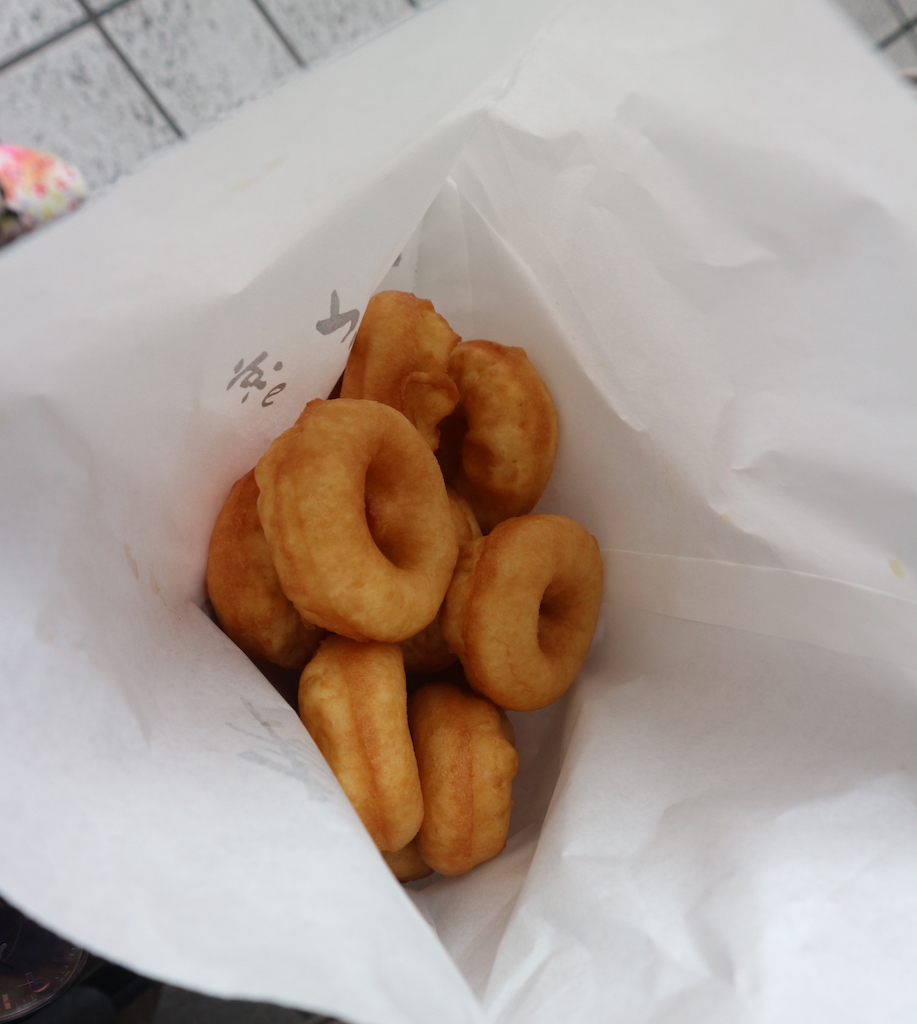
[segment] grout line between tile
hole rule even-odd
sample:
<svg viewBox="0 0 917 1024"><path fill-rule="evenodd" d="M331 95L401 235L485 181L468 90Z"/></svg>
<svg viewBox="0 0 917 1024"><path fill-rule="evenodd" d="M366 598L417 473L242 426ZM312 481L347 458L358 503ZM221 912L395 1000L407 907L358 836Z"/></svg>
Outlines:
<svg viewBox="0 0 917 1024"><path fill-rule="evenodd" d="M885 0L886 7L890 9L895 16L900 25L908 21L908 16L900 4L899 0Z"/></svg>
<svg viewBox="0 0 917 1024"><path fill-rule="evenodd" d="M910 44L915 55L915 63L917 63L917 31L910 31L905 37Z"/></svg>
<svg viewBox="0 0 917 1024"><path fill-rule="evenodd" d="M251 0L251 2L256 8L269 26L274 32L299 67L306 67L307 63L287 36L282 30L272 15L263 4L261 0Z"/></svg>
<svg viewBox="0 0 917 1024"><path fill-rule="evenodd" d="M94 12L95 17L101 18L117 9L118 8L132 1L130 0L113 0Z"/></svg>
<svg viewBox="0 0 917 1024"><path fill-rule="evenodd" d="M30 57L42 49L59 41L91 23L91 19L85 16L32 44L0 62L0 72ZM131 0L112 0L100 14L106 14Z"/></svg>
<svg viewBox="0 0 917 1024"><path fill-rule="evenodd" d="M45 47L62 39L88 24L88 19L84 18L59 30L36 43L31 45L0 62L0 72L28 58Z"/></svg>
<svg viewBox="0 0 917 1024"><path fill-rule="evenodd" d="M887 35L876 44L879 49L884 49L895 43L900 39L917 29L917 17L906 18L902 10L901 14L904 19L897 29Z"/></svg>
<svg viewBox="0 0 917 1024"><path fill-rule="evenodd" d="M156 95L145 79L133 65L111 36L101 20L102 13L108 13L129 0L123 0L108 5L103 12L97 13L90 8L85 0L77 0L87 15L88 22L93 24L100 33L105 41L140 87L175 134L180 139L185 138L185 134L181 128Z"/></svg>

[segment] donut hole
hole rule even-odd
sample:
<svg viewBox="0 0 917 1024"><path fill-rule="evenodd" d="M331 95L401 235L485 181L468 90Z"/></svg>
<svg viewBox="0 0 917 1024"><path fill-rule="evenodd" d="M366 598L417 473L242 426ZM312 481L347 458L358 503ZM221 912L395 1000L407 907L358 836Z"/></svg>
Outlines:
<svg viewBox="0 0 917 1024"><path fill-rule="evenodd" d="M541 598L538 611L537 638L539 648L546 657L558 653L565 644L570 606L569 596L562 591L553 590L549 587Z"/></svg>
<svg viewBox="0 0 917 1024"><path fill-rule="evenodd" d="M409 560L410 550L410 538L405 518L397 500L393 500L391 493L373 488L368 479L365 497L365 516L368 531L378 551L389 563L398 568L404 568Z"/></svg>
<svg viewBox="0 0 917 1024"><path fill-rule="evenodd" d="M379 501L377 496L368 494L365 498L365 516L368 531L376 547L382 556L392 564L397 566L401 549L401 545L397 536L393 531L391 522L385 502Z"/></svg>
<svg viewBox="0 0 917 1024"><path fill-rule="evenodd" d="M450 483L457 473L462 460L462 450L464 439L468 429L467 419L461 402L453 412L444 418L439 425L440 438L436 454L445 482Z"/></svg>
<svg viewBox="0 0 917 1024"><path fill-rule="evenodd" d="M393 477L392 459L379 458L370 463L366 473L364 492L364 506L367 529L379 553L391 564L399 569L410 569L416 565L418 557L416 528L419 512L416 506L416 496L409 487L402 486L397 476Z"/></svg>

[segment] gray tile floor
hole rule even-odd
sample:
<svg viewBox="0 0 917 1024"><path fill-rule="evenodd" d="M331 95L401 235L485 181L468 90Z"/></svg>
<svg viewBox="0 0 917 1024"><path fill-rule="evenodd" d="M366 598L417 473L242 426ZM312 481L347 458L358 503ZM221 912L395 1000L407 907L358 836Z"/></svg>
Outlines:
<svg viewBox="0 0 917 1024"><path fill-rule="evenodd" d="M246 101L268 92L295 74L369 38L435 0L0 0L0 140L51 151L78 165L94 192L139 166L160 150L210 125ZM870 39L899 68L917 67L917 0L837 0Z"/></svg>
<svg viewBox="0 0 917 1024"><path fill-rule="evenodd" d="M836 0L839 4L853 19L873 42L896 67L903 70L917 67L917 0Z"/></svg>
<svg viewBox="0 0 917 1024"><path fill-rule="evenodd" d="M246 101L268 92L292 76L369 38L415 12L419 0L0 0L0 141L51 151L80 167L93 192L135 169L159 150L210 125Z"/></svg>
<svg viewBox="0 0 917 1024"><path fill-rule="evenodd" d="M166 147L209 126L245 101L268 92L290 77L369 38L436 0L0 0L0 140L52 151L80 167L92 190L98 191ZM167 986L160 997L154 1024L298 1024L328 1020L270 1006L216 1000ZM917 0L837 0L877 48L899 69L917 67Z"/></svg>

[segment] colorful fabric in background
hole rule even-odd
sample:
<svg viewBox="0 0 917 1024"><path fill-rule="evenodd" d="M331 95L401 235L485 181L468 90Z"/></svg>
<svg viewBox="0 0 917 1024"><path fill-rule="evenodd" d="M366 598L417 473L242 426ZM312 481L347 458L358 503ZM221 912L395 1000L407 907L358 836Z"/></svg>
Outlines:
<svg viewBox="0 0 917 1024"><path fill-rule="evenodd" d="M79 206L87 196L86 184L79 170L52 155L17 146L0 144L0 247L45 222L58 218Z"/></svg>

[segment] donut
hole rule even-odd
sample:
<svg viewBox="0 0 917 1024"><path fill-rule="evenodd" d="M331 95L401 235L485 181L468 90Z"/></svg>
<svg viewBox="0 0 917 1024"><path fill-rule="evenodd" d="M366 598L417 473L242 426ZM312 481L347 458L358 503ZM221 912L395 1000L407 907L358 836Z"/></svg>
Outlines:
<svg viewBox="0 0 917 1024"><path fill-rule="evenodd" d="M374 295L368 303L347 362L341 387L341 397L371 399L388 405L403 413L419 429L434 451L438 443L438 422L454 409L459 397L457 388L446 372L450 354L460 339L443 317L437 314L431 302L406 292L386 291Z"/></svg>
<svg viewBox="0 0 917 1024"><path fill-rule="evenodd" d="M578 673L589 650L596 626L602 597L603 569L597 541L583 526L559 515L530 515L510 519L496 526L488 536L464 545L438 621L450 649L459 656L469 685L503 708L521 711L545 707L564 693Z"/></svg>
<svg viewBox="0 0 917 1024"><path fill-rule="evenodd" d="M254 661L267 662L289 669L301 669L314 652L325 631L304 622L282 590L257 512L258 487L252 469L233 485L216 520L209 547L206 574L208 594L221 629Z"/></svg>
<svg viewBox="0 0 917 1024"><path fill-rule="evenodd" d="M456 385L446 373L421 372L417 371L409 374L402 383L401 394L401 411L418 430L434 452L440 444L440 422L453 412L459 400L459 393Z"/></svg>
<svg viewBox="0 0 917 1024"><path fill-rule="evenodd" d="M558 443L557 417L551 396L523 349L480 340L461 343L452 351L447 372L457 385L460 397L458 407L442 425L440 462L447 482L469 502L484 533L488 533L500 521L531 512L541 495L553 469Z"/></svg>
<svg viewBox="0 0 917 1024"><path fill-rule="evenodd" d="M404 641L402 647L406 672L413 674L435 673L445 669L456 661L456 655L450 651L442 634L437 615L433 621L416 635ZM454 492L451 488L447 488L447 492L453 524L459 546L482 535L473 513L467 502Z"/></svg>
<svg viewBox="0 0 917 1024"><path fill-rule="evenodd" d="M382 856L398 880L402 882L415 881L426 877L432 873L432 869L424 862L420 854L416 837L400 850L393 852L383 852Z"/></svg>
<svg viewBox="0 0 917 1024"><path fill-rule="evenodd" d="M406 673L413 675L439 672L453 664L457 659L456 655L450 651L442 633L437 616L431 623L418 633L401 643Z"/></svg>
<svg viewBox="0 0 917 1024"><path fill-rule="evenodd" d="M518 772L518 757L514 748L511 727L504 713L490 701L450 682L434 682L415 691L408 700L408 714L424 801L424 814L417 840L420 857L430 868L445 875L461 874L498 854L505 846L512 806L512 782Z"/></svg>
<svg viewBox="0 0 917 1024"><path fill-rule="evenodd" d="M469 503L452 488L447 486L446 490L449 503L453 526L455 530L457 541L460 546L482 536L482 530Z"/></svg>
<svg viewBox="0 0 917 1024"><path fill-rule="evenodd" d="M258 512L282 589L304 620L353 639L401 642L419 631L434 619L450 581L458 550L448 498L435 456L412 425L397 411L372 400L341 399L309 402L296 424L275 440L254 469L259 490Z"/></svg>
<svg viewBox="0 0 917 1024"><path fill-rule="evenodd" d="M424 813L418 770L408 725L406 683L399 646L375 642L360 643L329 634L301 675L298 697L300 717L378 848L383 851L400 851L416 836Z"/></svg>

